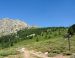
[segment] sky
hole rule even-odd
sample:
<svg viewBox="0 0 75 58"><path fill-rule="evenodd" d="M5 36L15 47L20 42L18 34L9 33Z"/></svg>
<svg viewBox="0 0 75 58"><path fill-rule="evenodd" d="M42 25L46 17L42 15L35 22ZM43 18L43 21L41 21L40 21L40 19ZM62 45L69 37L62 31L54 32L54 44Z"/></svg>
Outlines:
<svg viewBox="0 0 75 58"><path fill-rule="evenodd" d="M45 27L50 27L54 26L52 27L57 26L69 26L75 23L75 0L0 0L0 18L8 18L19 19L25 22L30 25L38 26Z"/></svg>

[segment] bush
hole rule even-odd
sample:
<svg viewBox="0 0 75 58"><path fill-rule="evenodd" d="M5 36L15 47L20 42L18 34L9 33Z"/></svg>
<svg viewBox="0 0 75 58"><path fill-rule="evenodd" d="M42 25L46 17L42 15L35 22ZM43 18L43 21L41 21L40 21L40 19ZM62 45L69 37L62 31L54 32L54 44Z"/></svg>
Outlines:
<svg viewBox="0 0 75 58"><path fill-rule="evenodd" d="M0 58L5 58L2 56L0 56Z"/></svg>
<svg viewBox="0 0 75 58"><path fill-rule="evenodd" d="M66 51L62 53L64 54L62 55L72 55L72 52L68 51Z"/></svg>
<svg viewBox="0 0 75 58"><path fill-rule="evenodd" d="M74 35L75 33L75 24L74 24L71 26L70 27L68 30L68 34L70 35Z"/></svg>
<svg viewBox="0 0 75 58"><path fill-rule="evenodd" d="M52 57L58 54L55 53L48 53L49 58L50 57Z"/></svg>
<svg viewBox="0 0 75 58"><path fill-rule="evenodd" d="M11 49L10 50L4 49L6 50L1 50L0 52L0 56L3 56L14 55L18 54L20 52L15 51L17 50Z"/></svg>

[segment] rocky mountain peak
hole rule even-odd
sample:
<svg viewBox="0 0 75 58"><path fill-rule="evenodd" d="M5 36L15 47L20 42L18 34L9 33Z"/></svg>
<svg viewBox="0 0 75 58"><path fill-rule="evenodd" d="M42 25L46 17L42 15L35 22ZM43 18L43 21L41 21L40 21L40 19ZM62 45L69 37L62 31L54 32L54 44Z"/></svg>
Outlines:
<svg viewBox="0 0 75 58"><path fill-rule="evenodd" d="M1 18L3 19L0 19L0 34L5 34L5 35L9 33L17 32L19 30L23 29L28 28L28 24L20 20L16 19L5 18Z"/></svg>

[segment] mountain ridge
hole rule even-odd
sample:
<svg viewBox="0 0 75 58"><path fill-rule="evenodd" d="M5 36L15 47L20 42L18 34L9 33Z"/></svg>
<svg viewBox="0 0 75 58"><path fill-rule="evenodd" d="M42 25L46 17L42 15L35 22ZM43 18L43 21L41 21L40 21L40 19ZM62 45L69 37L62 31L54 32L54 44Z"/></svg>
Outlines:
<svg viewBox="0 0 75 58"><path fill-rule="evenodd" d="M29 28L29 25L26 23L20 20L16 19L5 18L1 18L0 21L0 35L6 35L10 33L14 33L18 31L19 30L27 28Z"/></svg>

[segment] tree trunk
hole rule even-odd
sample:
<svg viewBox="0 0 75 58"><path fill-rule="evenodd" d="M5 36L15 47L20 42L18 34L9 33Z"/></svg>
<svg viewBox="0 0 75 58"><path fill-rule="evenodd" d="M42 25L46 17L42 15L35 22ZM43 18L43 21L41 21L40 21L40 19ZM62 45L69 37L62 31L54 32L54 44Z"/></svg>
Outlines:
<svg viewBox="0 0 75 58"><path fill-rule="evenodd" d="M68 36L68 42L69 52L71 48L70 43L70 38Z"/></svg>

